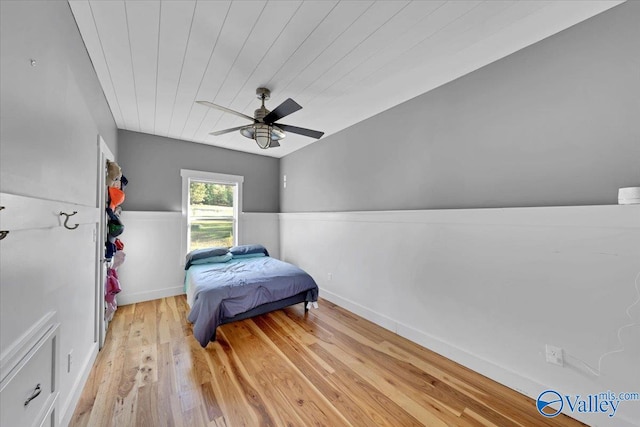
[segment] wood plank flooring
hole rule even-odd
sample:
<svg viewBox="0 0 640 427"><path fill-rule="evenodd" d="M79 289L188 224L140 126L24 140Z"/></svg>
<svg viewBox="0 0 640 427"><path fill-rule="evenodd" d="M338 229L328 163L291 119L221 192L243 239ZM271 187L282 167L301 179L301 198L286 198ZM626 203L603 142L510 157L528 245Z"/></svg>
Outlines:
<svg viewBox="0 0 640 427"><path fill-rule="evenodd" d="M110 327L105 346L99 354L71 421L71 426L227 426L462 426L579 426L584 425L566 416L546 419L539 415L532 400L369 322L325 300L319 300L320 308L304 314L303 304L218 328L217 341L203 349L192 336L192 327L186 320L188 309L184 295L120 307Z"/></svg>

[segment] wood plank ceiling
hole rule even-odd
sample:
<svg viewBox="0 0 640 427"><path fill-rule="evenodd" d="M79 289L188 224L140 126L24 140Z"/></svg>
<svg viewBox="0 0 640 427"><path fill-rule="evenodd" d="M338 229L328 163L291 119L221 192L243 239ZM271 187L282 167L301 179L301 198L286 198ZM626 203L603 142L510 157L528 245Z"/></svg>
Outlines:
<svg viewBox="0 0 640 427"><path fill-rule="evenodd" d="M244 119L196 104L195 100L207 100L251 116L260 103L254 94L257 87L268 87L273 93L266 105L271 110L290 96L304 108L285 119L287 124L324 131L325 137L488 64L616 5L620 1L434 1L293 1L266 1L68 0L118 128L277 157L281 157L316 141L310 138L289 133L280 147L261 150L255 143L236 132L217 137L209 135L211 131L240 126L248 122Z"/></svg>

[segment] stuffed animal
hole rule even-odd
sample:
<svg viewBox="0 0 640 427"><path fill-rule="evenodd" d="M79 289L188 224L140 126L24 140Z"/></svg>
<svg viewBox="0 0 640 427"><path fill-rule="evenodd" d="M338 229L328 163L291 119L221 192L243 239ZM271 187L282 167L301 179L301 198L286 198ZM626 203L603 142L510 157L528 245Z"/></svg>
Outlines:
<svg viewBox="0 0 640 427"><path fill-rule="evenodd" d="M113 187L120 188L120 181L122 174L121 167L115 162L107 161L107 172L106 185L109 187Z"/></svg>

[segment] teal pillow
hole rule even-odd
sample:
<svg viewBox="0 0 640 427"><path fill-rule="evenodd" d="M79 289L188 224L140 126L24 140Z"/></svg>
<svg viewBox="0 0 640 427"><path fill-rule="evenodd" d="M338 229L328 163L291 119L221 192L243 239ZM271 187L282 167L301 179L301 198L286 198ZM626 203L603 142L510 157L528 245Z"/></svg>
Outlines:
<svg viewBox="0 0 640 427"><path fill-rule="evenodd" d="M215 256L222 256L228 252L228 248L224 247L212 247L210 248L197 249L190 252L186 255L186 262L188 262L200 259L207 258Z"/></svg>
<svg viewBox="0 0 640 427"><path fill-rule="evenodd" d="M229 250L234 256L239 255L246 255L251 254L262 253L267 256L269 256L267 249L263 245L257 244L253 244L249 245L243 245L231 247Z"/></svg>
<svg viewBox="0 0 640 427"><path fill-rule="evenodd" d="M233 259L244 259L251 258L263 257L267 256L263 253L255 253L253 254L247 254L233 255Z"/></svg>
<svg viewBox="0 0 640 427"><path fill-rule="evenodd" d="M223 263L227 262L233 258L233 256L231 253L227 253L227 254L198 259L190 262L191 265L209 264L218 263Z"/></svg>

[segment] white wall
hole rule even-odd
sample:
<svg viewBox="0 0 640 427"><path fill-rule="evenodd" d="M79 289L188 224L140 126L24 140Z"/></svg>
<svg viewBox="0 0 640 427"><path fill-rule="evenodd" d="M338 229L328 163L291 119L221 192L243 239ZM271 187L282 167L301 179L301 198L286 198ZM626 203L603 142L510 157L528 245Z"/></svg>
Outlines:
<svg viewBox="0 0 640 427"><path fill-rule="evenodd" d="M4 209L0 216L3 227L12 231L0 244L0 317L0 358L12 353L33 327L54 311L60 324L57 344L59 351L57 378L60 392L55 411L59 422L63 424L70 418L98 348L94 327L96 312L96 289L95 285L96 253L94 234L99 216L96 207L96 179L98 172L98 133L102 136L113 152L117 152L117 129L67 2L57 1L1 1L0 6L1 53L0 66L1 98L0 115L0 188ZM80 223L76 231L65 230L59 220L59 210L79 212L69 223ZM27 228L18 229L25 216L34 216ZM68 371L66 360L69 353L73 353L73 363ZM36 60L35 66L31 66L31 58Z"/></svg>
<svg viewBox="0 0 640 427"><path fill-rule="evenodd" d="M118 304L122 305L145 301L183 293L184 277L184 256L180 249L182 226L181 212L156 212L124 211L120 217L126 227L121 239L125 245L126 262L118 269L122 290L117 297ZM279 258L279 234L278 213L241 213L239 221L239 244L262 243L274 258Z"/></svg>
<svg viewBox="0 0 640 427"><path fill-rule="evenodd" d="M181 212L152 212L128 211L122 213L120 218L125 226L125 230L120 238L125 245L123 252L127 255L123 265L118 269L118 273L122 289L116 298L119 305L151 300L183 293L184 273L183 269L184 261L180 253L181 243Z"/></svg>
<svg viewBox="0 0 640 427"><path fill-rule="evenodd" d="M601 377L593 376L579 360L597 368L601 354L620 348L616 335L620 327L631 322L624 311L640 296L634 288L634 280L640 272L640 206L572 207L323 213L280 213L281 259L298 265L310 273L319 284L321 296L535 399L544 390L552 388L566 394L588 394L610 390L618 392L640 392L640 303L630 310L636 325L622 332L624 351L603 358ZM632 421L640 419L640 402L621 403L617 416L611 419L604 415L571 415L591 425L634 425ZM565 368L545 363L545 343L563 347L567 355Z"/></svg>
<svg viewBox="0 0 640 427"><path fill-rule="evenodd" d="M267 249L271 257L280 259L280 239L279 218L278 214L272 213L261 213L245 212L240 215L239 226L239 244L250 244L259 243L264 245Z"/></svg>
<svg viewBox="0 0 640 427"><path fill-rule="evenodd" d="M89 206L0 193L0 204L5 207L0 216L2 229L11 231L0 244L0 311L2 318L0 322L0 364L4 370L12 368L30 350L34 340L41 338L33 333L33 328L54 313L54 317L60 325L57 343L58 349L55 375L60 393L56 406L56 414L62 414L61 419L72 414L75 404L98 350L95 322L96 317L95 248L94 234L99 215L97 208ZM79 224L74 230L64 229L59 211L79 213L70 218L69 225ZM68 353L73 353L73 361L70 367L66 364ZM29 391L36 384L23 384Z"/></svg>

